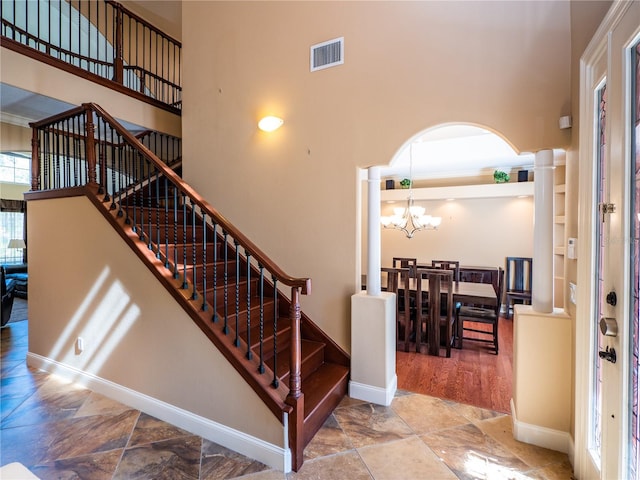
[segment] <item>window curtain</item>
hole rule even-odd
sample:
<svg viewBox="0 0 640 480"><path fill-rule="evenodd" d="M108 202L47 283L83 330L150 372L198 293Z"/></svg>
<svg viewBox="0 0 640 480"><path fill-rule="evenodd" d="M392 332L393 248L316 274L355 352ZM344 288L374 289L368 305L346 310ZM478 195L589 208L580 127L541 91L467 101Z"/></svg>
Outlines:
<svg viewBox="0 0 640 480"><path fill-rule="evenodd" d="M15 262L26 263L27 255L27 250L26 248L21 251L7 248L8 243L12 239L23 239L27 244L27 202L23 200L4 199L0 199L0 261L4 263L13 263Z"/></svg>

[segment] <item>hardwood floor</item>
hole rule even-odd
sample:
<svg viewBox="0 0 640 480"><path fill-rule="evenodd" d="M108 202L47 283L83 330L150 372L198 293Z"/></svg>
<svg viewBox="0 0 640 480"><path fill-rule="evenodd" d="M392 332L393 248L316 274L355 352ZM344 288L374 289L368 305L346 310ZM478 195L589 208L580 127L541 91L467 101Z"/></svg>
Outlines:
<svg viewBox="0 0 640 480"><path fill-rule="evenodd" d="M512 393L513 322L501 316L499 322L499 355L494 354L490 345L479 342L465 341L462 349L452 349L451 358L430 356L424 354L396 352L396 367L399 389L428 395L505 413L510 413L510 401Z"/></svg>

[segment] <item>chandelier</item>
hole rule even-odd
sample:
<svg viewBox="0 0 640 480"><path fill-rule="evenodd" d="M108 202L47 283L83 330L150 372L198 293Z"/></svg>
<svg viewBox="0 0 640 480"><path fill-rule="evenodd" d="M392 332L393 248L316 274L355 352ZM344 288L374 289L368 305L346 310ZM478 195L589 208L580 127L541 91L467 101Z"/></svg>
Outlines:
<svg viewBox="0 0 640 480"><path fill-rule="evenodd" d="M393 209L394 214L390 216L381 216L381 222L384 228L396 229L404 232L408 238L412 238L415 232L423 230L435 230L441 223L441 217L435 217L430 215L426 215L424 207L414 205L412 190L413 181L412 176L412 145L410 145L409 155L410 159L409 184L409 191L406 207L397 207Z"/></svg>

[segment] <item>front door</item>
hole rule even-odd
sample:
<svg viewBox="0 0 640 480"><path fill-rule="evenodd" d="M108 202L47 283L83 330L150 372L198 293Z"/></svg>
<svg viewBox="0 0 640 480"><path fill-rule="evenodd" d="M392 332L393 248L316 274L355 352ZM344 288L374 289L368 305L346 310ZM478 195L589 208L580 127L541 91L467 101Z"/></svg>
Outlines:
<svg viewBox="0 0 640 480"><path fill-rule="evenodd" d="M640 2L615 3L584 55L581 63L580 172L580 195L578 249L578 301L576 313L575 470L579 479L639 479L635 461L639 449L633 438L637 438L638 388L638 357L638 334L637 327L638 307L636 301L638 280L637 239L638 216L636 170L637 147L636 128L640 108L637 85L640 74L637 65L638 43L640 39Z"/></svg>

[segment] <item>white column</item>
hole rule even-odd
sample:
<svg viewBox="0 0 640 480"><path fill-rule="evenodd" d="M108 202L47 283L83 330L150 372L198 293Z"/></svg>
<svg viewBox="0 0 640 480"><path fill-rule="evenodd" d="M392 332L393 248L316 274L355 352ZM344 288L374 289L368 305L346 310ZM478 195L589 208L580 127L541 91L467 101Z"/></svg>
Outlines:
<svg viewBox="0 0 640 480"><path fill-rule="evenodd" d="M367 226L368 230L367 277L367 294L373 296L378 296L381 292L380 278L381 260L381 238L380 233L381 229L380 216L380 167L370 167L368 170L368 213Z"/></svg>
<svg viewBox="0 0 640 480"><path fill-rule="evenodd" d="M553 313L553 227L554 177L553 150L542 150L535 153L534 164L534 236L533 257L532 310L541 313Z"/></svg>
<svg viewBox="0 0 640 480"><path fill-rule="evenodd" d="M382 292L380 284L381 247L380 200L380 167L369 167L368 172L368 243L367 292L358 292L352 296L351 305L351 370L349 388L350 397L386 406L390 405L397 389L397 383L395 355L396 344L395 337L396 320L395 313L396 297L394 293Z"/></svg>

